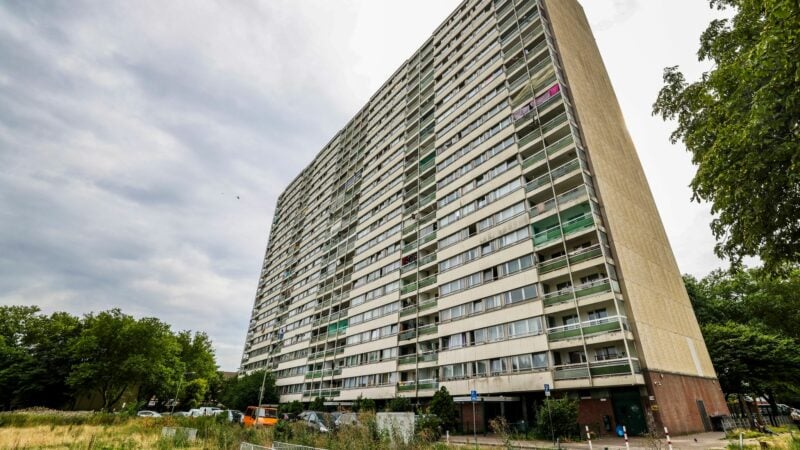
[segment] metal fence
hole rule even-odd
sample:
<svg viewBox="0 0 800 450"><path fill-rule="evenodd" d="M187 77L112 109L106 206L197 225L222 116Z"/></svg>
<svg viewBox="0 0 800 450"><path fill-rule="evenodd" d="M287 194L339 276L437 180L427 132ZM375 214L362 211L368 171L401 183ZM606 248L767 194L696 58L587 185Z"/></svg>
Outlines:
<svg viewBox="0 0 800 450"><path fill-rule="evenodd" d="M725 432L732 429L747 429L751 428L751 423L750 418L738 416L739 417L731 416L722 418L722 425ZM773 416L774 423L778 425L787 425L792 423L791 416L781 415L779 416ZM763 420L768 427L773 425L769 417L763 417Z"/></svg>
<svg viewBox="0 0 800 450"><path fill-rule="evenodd" d="M245 442L241 442L243 443L240 443L240 450L271 450L272 447L267 447L249 443Z"/></svg>

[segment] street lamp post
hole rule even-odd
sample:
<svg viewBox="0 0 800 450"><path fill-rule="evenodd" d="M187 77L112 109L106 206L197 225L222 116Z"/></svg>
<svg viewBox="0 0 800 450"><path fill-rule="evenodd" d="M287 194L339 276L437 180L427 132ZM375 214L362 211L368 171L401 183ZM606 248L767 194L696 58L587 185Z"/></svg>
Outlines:
<svg viewBox="0 0 800 450"><path fill-rule="evenodd" d="M172 403L171 414L170 412L171 416L174 412L175 407L177 403L178 399L179 392L184 378L187 375L192 375L196 372L184 372L181 376L178 386L176 390L176 393Z"/></svg>

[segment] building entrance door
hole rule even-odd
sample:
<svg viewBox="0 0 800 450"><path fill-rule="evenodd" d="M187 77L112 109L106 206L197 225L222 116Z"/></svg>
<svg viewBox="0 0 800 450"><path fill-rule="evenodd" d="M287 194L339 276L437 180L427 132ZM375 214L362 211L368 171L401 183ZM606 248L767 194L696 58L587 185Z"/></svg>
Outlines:
<svg viewBox="0 0 800 450"><path fill-rule="evenodd" d="M640 435L646 433L647 429L646 422L639 392L638 390L628 390L626 391L612 392L612 400L614 413L617 425L625 425L628 435Z"/></svg>

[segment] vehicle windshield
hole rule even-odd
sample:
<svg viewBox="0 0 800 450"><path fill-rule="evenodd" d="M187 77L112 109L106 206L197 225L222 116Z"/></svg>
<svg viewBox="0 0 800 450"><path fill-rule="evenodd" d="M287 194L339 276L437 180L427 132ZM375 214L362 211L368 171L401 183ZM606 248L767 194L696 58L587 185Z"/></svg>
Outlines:
<svg viewBox="0 0 800 450"><path fill-rule="evenodd" d="M259 408L259 417L273 418L277 418L277 409L275 408Z"/></svg>

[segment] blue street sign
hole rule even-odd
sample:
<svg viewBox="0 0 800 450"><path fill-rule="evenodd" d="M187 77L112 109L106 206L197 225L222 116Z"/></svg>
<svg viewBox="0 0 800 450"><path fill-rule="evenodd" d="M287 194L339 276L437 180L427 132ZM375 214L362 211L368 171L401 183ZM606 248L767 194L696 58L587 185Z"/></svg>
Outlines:
<svg viewBox="0 0 800 450"><path fill-rule="evenodd" d="M550 388L549 384L544 384L544 390L545 396L550 396Z"/></svg>
<svg viewBox="0 0 800 450"><path fill-rule="evenodd" d="M478 395L476 390L471 390L470 394L471 398L471 402L472 400L473 402L478 400Z"/></svg>

